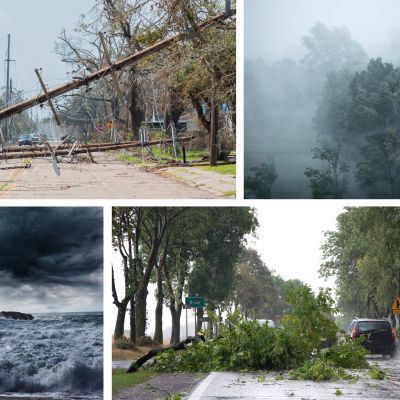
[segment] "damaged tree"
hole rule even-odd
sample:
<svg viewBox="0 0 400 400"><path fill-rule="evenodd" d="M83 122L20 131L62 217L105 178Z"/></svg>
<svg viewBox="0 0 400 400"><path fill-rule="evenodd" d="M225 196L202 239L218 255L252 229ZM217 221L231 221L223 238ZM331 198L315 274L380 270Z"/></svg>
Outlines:
<svg viewBox="0 0 400 400"><path fill-rule="evenodd" d="M201 341L205 342L205 339L203 335L199 335L201 336L189 337L184 340L173 346L166 348L157 348L150 350L145 356L141 357L131 364L126 373L131 373L135 372L146 362L160 353L170 349L172 349L175 351L185 350L185 345L197 343Z"/></svg>
<svg viewBox="0 0 400 400"><path fill-rule="evenodd" d="M87 85L101 78L103 78L109 75L114 71L118 71L141 60L142 58L147 57L162 50L171 45L187 37L187 32L184 33L180 33L169 38L165 39L134 54L115 62L110 66L104 67L82 78L68 83L52 89L48 89L48 96L45 93L9 107L0 111L0 120L22 112L32 107L43 103L47 101L47 98L53 98ZM230 15L221 14L212 18L207 21L200 24L196 29L203 30L219 22L229 18L236 13L233 10Z"/></svg>

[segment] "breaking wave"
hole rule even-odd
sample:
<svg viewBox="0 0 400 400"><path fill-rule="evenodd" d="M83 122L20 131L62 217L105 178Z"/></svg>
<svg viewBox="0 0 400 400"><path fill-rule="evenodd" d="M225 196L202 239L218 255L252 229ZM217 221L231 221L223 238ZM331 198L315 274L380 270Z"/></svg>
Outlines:
<svg viewBox="0 0 400 400"><path fill-rule="evenodd" d="M41 393L41 397L45 393L57 394L57 398L70 398L84 394L87 399L100 398L103 388L103 321L102 314L94 313L90 314L48 314L36 315L33 321L0 320L0 393Z"/></svg>

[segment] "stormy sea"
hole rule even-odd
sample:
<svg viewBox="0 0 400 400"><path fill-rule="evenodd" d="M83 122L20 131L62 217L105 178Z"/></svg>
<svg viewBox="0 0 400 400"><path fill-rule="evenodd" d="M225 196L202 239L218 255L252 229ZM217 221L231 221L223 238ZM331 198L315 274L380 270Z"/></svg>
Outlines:
<svg viewBox="0 0 400 400"><path fill-rule="evenodd" d="M82 399L95 400L103 398L103 313L57 313L52 314L34 314L34 319L29 321L15 320L0 318L0 398L14 399L18 398L39 399Z"/></svg>

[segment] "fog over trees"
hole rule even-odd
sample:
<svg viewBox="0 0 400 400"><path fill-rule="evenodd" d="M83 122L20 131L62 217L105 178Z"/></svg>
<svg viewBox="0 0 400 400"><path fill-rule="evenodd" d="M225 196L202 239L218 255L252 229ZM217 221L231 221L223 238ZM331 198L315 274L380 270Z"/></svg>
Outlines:
<svg viewBox="0 0 400 400"><path fill-rule="evenodd" d="M300 1L250 0L245 3L245 195L250 198L399 198L400 191L400 29L392 15L400 13L400 3L391 0L343 1L330 2L314 0L305 3Z"/></svg>

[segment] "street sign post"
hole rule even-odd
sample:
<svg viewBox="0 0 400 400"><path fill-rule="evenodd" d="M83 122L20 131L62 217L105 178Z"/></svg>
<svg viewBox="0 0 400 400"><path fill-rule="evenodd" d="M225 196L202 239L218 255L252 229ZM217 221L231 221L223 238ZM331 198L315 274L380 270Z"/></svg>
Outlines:
<svg viewBox="0 0 400 400"><path fill-rule="evenodd" d="M203 308L205 305L205 298L203 297L185 297L186 319L186 336L188 336L187 329L187 309L190 308L194 308L195 310L195 336L196 334L196 310L199 308Z"/></svg>
<svg viewBox="0 0 400 400"><path fill-rule="evenodd" d="M205 298L203 297L185 297L185 305L190 307L193 308L203 308L205 305Z"/></svg>
<svg viewBox="0 0 400 400"><path fill-rule="evenodd" d="M393 314L400 315L400 296L398 296L395 300L392 306L392 310Z"/></svg>

